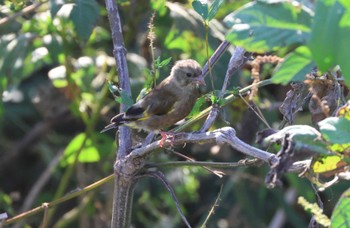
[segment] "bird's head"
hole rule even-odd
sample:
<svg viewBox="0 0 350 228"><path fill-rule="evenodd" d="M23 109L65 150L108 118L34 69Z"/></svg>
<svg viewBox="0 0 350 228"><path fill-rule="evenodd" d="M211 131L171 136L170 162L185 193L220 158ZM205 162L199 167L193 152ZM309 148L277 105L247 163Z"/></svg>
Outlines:
<svg viewBox="0 0 350 228"><path fill-rule="evenodd" d="M204 79L201 75L202 71L201 67L197 61L190 59L186 59L188 60L181 60L176 62L172 69L171 74L173 76L180 86L191 86L205 85Z"/></svg>

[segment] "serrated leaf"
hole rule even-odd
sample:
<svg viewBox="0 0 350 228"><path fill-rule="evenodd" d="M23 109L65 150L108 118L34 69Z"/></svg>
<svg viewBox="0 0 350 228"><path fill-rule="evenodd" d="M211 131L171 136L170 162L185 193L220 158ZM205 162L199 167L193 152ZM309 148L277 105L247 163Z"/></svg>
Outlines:
<svg viewBox="0 0 350 228"><path fill-rule="evenodd" d="M310 35L310 29L312 17L310 14L310 10L303 6L301 7L294 7L291 2L286 1L270 4L266 2L256 1L258 2L248 3L241 8L225 17L224 22L231 30L226 35L226 39L235 45L244 47L247 51L260 52L260 53L269 51L278 50L279 48L294 44L306 44Z"/></svg>
<svg viewBox="0 0 350 228"><path fill-rule="evenodd" d="M284 85L288 84L291 81L301 81L305 80L305 75L311 71L316 64L312 61L311 53L309 49L305 46L298 47L294 52L289 54L285 57L284 61L277 66L273 75L272 80L273 83L280 83Z"/></svg>
<svg viewBox="0 0 350 228"><path fill-rule="evenodd" d="M91 138L90 138L84 133L82 133L73 138L66 148L64 152L64 156L62 160L61 161L61 166L65 166L74 162L76 155L80 150L80 153L78 159L79 162L86 163L96 162L100 160L100 156L98 150L94 144Z"/></svg>
<svg viewBox="0 0 350 228"><path fill-rule="evenodd" d="M325 119L318 123L319 127L320 127L320 131L324 139L333 144L346 144L350 143L350 121L345 118L341 117L330 117Z"/></svg>
<svg viewBox="0 0 350 228"><path fill-rule="evenodd" d="M344 192L338 201L332 214L331 219L331 227L334 228L346 227L350 227L350 188Z"/></svg>
<svg viewBox="0 0 350 228"><path fill-rule="evenodd" d="M79 37L85 40L87 40L90 36L94 27L96 24L99 14L99 6L95 0L76 0L72 10L70 14L70 19L73 21L75 29Z"/></svg>
<svg viewBox="0 0 350 228"><path fill-rule="evenodd" d="M210 7L209 13L208 14L207 21L209 21L213 19L216 15L221 4L222 4L223 0L214 0L214 1Z"/></svg>
<svg viewBox="0 0 350 228"><path fill-rule="evenodd" d="M195 0L192 2L192 6L197 13L202 17L204 21L207 20L208 16L208 4L205 2L203 2L199 0Z"/></svg>

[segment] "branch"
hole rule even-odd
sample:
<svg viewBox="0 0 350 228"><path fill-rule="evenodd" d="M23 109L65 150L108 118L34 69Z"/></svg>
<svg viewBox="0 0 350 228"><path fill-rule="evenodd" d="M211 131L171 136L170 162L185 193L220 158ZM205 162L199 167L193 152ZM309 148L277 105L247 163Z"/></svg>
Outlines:
<svg viewBox="0 0 350 228"><path fill-rule="evenodd" d="M245 51L244 49L240 47L236 47L236 48L230 59L226 73L224 81L219 97L219 100L223 98L227 88L229 82L233 74L242 67L246 60L245 56L244 58ZM206 120L202 126L200 130L200 132L204 132L208 131L216 119L219 112L219 108L216 104L214 106L210 112Z"/></svg>
<svg viewBox="0 0 350 228"><path fill-rule="evenodd" d="M220 95L220 98L223 98L230 80L234 73L241 68L246 61L248 59L244 57L245 51L244 49L240 47L236 47L235 50L230 59L224 81Z"/></svg>
<svg viewBox="0 0 350 228"><path fill-rule="evenodd" d="M131 96L131 90L129 77L126 58L126 49L125 49L121 23L118 10L117 5L114 0L106 0L106 6L111 29L113 44L114 47L113 52L116 61L117 69L119 76L119 84L122 90L129 96ZM119 129L119 140L118 159L125 157L127 153L131 147L132 143L131 142L131 132L129 128L122 125ZM120 107L121 111L125 111L128 107L124 104L121 104Z"/></svg>
<svg viewBox="0 0 350 228"><path fill-rule="evenodd" d="M135 183L134 176L126 176L122 174L118 168L118 164L123 163L125 157L128 153L132 145L130 128L123 126L119 126L119 144L116 161L114 165L115 178L114 189L113 203L111 227L114 228L130 227L131 207L132 207L133 191ZM123 38L122 29L119 13L117 6L116 1L112 0L106 0L106 6L111 29L113 44L114 47L113 52L116 62L119 75L119 84L122 90L129 96L131 96L131 91L126 58L126 51ZM125 111L128 107L122 103L120 107L120 111ZM132 164L131 169L134 173L138 171L136 166Z"/></svg>
<svg viewBox="0 0 350 228"><path fill-rule="evenodd" d="M256 148L249 145L242 141L237 137L233 128L229 127L225 127L218 129L211 132L199 133L181 133L177 134L175 140L171 142L167 141L163 143L163 147L169 147L172 145L178 145L188 143L194 143L198 144L205 143L228 144L233 148L244 154L257 158L269 164L274 164L276 161L276 155ZM132 160L147 156L154 152L163 149L160 145L160 139L144 147L135 149L126 157L126 161L132 159Z"/></svg>

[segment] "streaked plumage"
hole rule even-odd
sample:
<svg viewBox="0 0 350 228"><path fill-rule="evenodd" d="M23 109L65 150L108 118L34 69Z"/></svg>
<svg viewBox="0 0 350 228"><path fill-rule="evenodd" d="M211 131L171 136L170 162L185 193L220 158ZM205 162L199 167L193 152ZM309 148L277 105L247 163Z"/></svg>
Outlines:
<svg viewBox="0 0 350 228"><path fill-rule="evenodd" d="M126 125L138 129L142 129L146 131L152 131L156 132L160 130L171 126L188 115L192 109L197 99L201 94L198 86L201 84L205 84L203 78L199 77L201 74L201 66L194 60L189 59L187 60L181 60L176 62L171 71L171 74L143 98L129 108L125 113L121 113L111 119L111 124L107 125L101 132L116 128L121 125Z"/></svg>

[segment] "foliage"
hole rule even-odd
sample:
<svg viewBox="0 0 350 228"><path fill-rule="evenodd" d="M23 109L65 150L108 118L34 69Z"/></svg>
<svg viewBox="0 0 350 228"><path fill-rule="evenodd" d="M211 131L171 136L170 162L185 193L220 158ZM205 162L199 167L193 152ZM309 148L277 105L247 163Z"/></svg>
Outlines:
<svg viewBox="0 0 350 228"><path fill-rule="evenodd" d="M295 208L296 198L291 203L284 199L288 189L294 189L309 202L315 201L315 195L310 186L310 181L323 191L325 214L329 215L332 227L339 227L348 221L348 187L334 184L348 177L350 128L348 87L350 83L349 49L348 40L350 36L350 6L347 0L307 1L229 1L215 0L210 2L195 0L188 5L166 1L118 1L121 14L133 96L129 96L119 88L110 30L103 1L89 0L62 1L52 0L35 3L31 1L5 1L0 10L0 29L0 90L2 97L0 108L0 172L4 174L0 178L0 213L7 212L10 217L49 201L59 202L66 193L87 185L112 173L115 150L114 133L102 134L98 133L118 111L119 103L130 105L150 87L153 63L162 80L168 74L175 59L192 58L204 65L224 38L233 44L251 52L250 59L267 53L284 58L275 68L264 64L252 84L248 64L234 75L223 99L219 95L229 60L229 52L225 53L211 69L214 87L198 100L189 117L195 124L184 125L187 131L197 131L202 125L201 119L210 104L221 106L220 116L211 129L229 125L235 127L238 136L247 143L256 146L254 134L264 128L256 112L272 126L280 126L279 130L262 137L262 141L282 158L287 154L288 162L282 164L282 170L295 161L308 160L310 165L304 176L308 182L291 174L280 176L284 185L281 189L268 190L263 180L267 170L263 168L235 168L224 171L227 175L220 179L200 167L160 168L172 185L191 224L201 226L205 220L208 227L218 227L219 223L232 227L268 226L278 209L282 209L286 215L285 227L304 227L308 222L305 213ZM153 180L142 180L136 185L132 224L137 227L177 227L182 223L171 196ZM49 226L58 225L57 221L64 221L67 227L91 223L110 226L112 186L104 186L58 207L49 208L46 218ZM201 161L237 161L243 157L223 145L189 145L175 150ZM148 160L154 165L184 159L164 150ZM153 47L149 48L147 24L155 11ZM42 223L42 217L37 215L23 221L34 228ZM241 91L255 91L247 106ZM303 89L292 89L285 95L290 82L300 84ZM135 142L140 142L144 135L136 133ZM283 115L283 121L277 110L278 105ZM45 180L45 166L50 178ZM292 155L287 153L289 148L294 148ZM255 84L264 83L258 90ZM216 200L219 191L221 200ZM60 155L57 163L52 162ZM332 192L326 189L332 185ZM212 207L215 213L208 213ZM215 200L220 205L212 205Z"/></svg>

